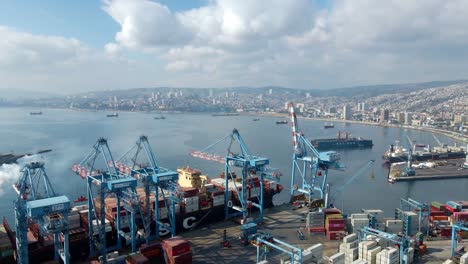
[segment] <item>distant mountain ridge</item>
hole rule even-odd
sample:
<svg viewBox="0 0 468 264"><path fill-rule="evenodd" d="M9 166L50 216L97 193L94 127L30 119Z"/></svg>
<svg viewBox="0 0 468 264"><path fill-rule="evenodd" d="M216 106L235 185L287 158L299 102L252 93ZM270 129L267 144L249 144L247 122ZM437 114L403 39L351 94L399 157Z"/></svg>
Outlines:
<svg viewBox="0 0 468 264"><path fill-rule="evenodd" d="M251 87L239 87L217 88L200 88L172 87L134 88L116 90L98 91L85 93L81 94L93 95L98 97L105 96L118 96L129 97L136 96L139 94L151 94L151 92L161 92L182 91L189 94L208 94L212 89L215 93L234 92L244 94L251 94L268 93L270 89L276 93L294 94L297 95L309 93L310 96L321 97L329 97L333 96L340 97L353 97L357 96L362 97L372 97L385 94L408 93L414 92L425 89L448 86L454 84L467 83L468 80L453 80L451 81L437 81L417 83L397 84L370 85L362 86L356 86L343 88L321 89L302 89L277 86Z"/></svg>

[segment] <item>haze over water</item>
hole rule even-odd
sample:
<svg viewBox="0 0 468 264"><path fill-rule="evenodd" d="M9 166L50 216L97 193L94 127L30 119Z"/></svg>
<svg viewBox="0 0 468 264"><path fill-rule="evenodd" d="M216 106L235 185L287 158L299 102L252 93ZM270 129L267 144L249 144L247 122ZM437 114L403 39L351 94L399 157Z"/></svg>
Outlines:
<svg viewBox="0 0 468 264"><path fill-rule="evenodd" d="M189 156L190 151L203 149L231 132L233 128L237 128L252 152L257 155L270 158L270 165L280 169L283 174L281 182L286 189L274 199L276 204L289 201L289 191L291 168L291 160L293 151L290 125L275 125L280 118L270 117L260 117L260 121L253 122L251 116L216 117L206 114L167 114L165 120L153 120L158 114L120 112L118 118L106 118L106 112L84 112L61 110L43 110L44 114L40 116L29 116L30 109L2 108L0 114L0 152L28 152L49 148L53 151L44 155L47 172L56 191L68 196L72 201L81 195L86 195L86 182L71 171L71 166L79 162L90 152L93 145L99 137L107 138L115 160L134 144L140 135L147 135L160 165L172 169L187 165L199 169L212 178L217 176L224 168L223 164L197 159ZM419 131L406 131L402 129L356 124L335 123L335 129L323 129L324 122L299 119L300 130L309 138L326 138L335 137L338 131L347 131L353 136L373 139L374 147L370 149L339 151L342 156L342 162L347 168L344 172L333 170L329 171L329 182L332 187L332 191L340 186L362 166L372 159L376 159L373 172L375 178L371 178L371 168L337 195L335 205L347 212L356 212L363 208L383 209L387 216L392 216L395 208L399 206L399 199L410 197L423 202L468 199L468 179L409 182L401 182L391 185L387 183L388 168L383 168L381 156L396 139L406 144L405 133L418 143L437 145L430 133ZM14 209L13 202L16 198L16 194L11 187L12 181L1 185L0 196L0 216L6 216L9 222L13 224ZM437 135L441 141L448 144L455 143L449 138Z"/></svg>

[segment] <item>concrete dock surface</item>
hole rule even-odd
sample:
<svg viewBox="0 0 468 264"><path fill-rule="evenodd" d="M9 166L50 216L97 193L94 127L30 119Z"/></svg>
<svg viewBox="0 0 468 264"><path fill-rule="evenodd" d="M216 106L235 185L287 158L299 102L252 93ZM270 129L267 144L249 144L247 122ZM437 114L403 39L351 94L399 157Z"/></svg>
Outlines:
<svg viewBox="0 0 468 264"><path fill-rule="evenodd" d="M245 246L240 244L240 224L231 221L221 222L199 228L190 232L180 234L191 243L193 252L193 263L256 263L256 255L257 251L255 246L249 245ZM318 243L324 244L323 256L331 256L339 251L339 241L331 241L326 238L325 234L310 234L305 231L305 209L292 210L288 204L264 210L264 224L258 226L258 231L268 232L278 239L300 248L305 249ZM450 258L450 240L443 240L441 241L429 241L426 243L428 247L428 253L422 257L418 263L441 263ZM280 263L280 259L287 256L279 251L272 249L268 254L267 260L271 263ZM226 228L228 239L232 245L231 248L224 248L221 243L223 240L223 232ZM299 240L296 229L301 228L306 240ZM468 249L468 243L465 241L466 245Z"/></svg>

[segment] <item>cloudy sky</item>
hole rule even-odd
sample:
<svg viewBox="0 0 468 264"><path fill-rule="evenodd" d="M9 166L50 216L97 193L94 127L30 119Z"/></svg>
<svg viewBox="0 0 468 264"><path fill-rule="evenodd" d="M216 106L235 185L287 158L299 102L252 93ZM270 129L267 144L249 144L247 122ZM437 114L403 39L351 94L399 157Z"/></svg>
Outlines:
<svg viewBox="0 0 468 264"><path fill-rule="evenodd" d="M377 1L373 0L257 0L253 1L225 0L167 0L161 1L139 0L88 0L74 1L46 0L40 1L6 0L0 2L0 88L38 90L51 92L70 93L81 91L163 86L194 87L262 86L273 85L302 88L328 88L358 85L461 79L468 79L468 0L426 0L422 1L402 0Z"/></svg>

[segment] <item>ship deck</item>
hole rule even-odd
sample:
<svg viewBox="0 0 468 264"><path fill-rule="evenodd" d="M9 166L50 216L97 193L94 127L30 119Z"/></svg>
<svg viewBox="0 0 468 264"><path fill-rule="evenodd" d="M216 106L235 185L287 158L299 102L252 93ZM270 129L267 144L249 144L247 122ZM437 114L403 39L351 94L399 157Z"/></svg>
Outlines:
<svg viewBox="0 0 468 264"><path fill-rule="evenodd" d="M455 159L451 160L447 160L446 164L432 168L415 168L416 176L408 176L396 178L395 180L400 181L428 180L447 179L451 179L468 178L468 169L461 168L466 159ZM391 175L391 171L389 175Z"/></svg>

